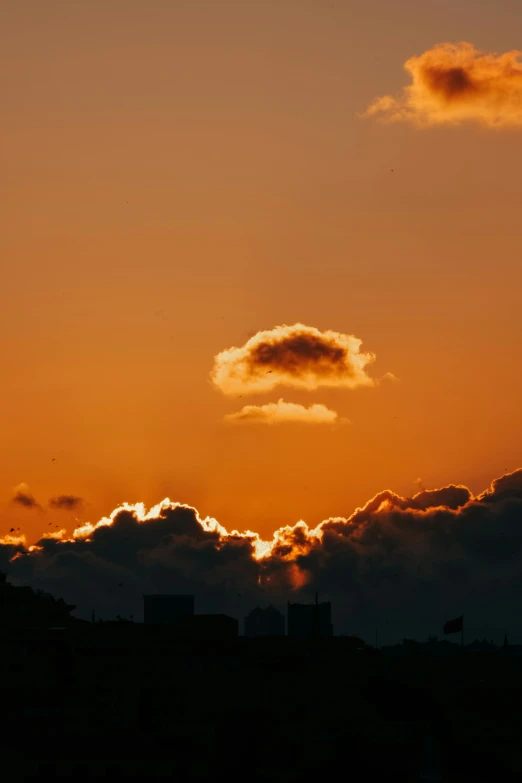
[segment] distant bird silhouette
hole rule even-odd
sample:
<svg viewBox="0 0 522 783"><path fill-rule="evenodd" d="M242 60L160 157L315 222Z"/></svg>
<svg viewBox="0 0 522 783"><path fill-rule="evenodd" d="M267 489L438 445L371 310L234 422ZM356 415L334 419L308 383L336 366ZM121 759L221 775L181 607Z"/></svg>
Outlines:
<svg viewBox="0 0 522 783"><path fill-rule="evenodd" d="M12 528L11 527L10 532L15 532L15 530L16 529Z"/></svg>
<svg viewBox="0 0 522 783"><path fill-rule="evenodd" d="M18 527L17 530L18 532L20 529L20 527Z"/></svg>
<svg viewBox="0 0 522 783"><path fill-rule="evenodd" d="M53 524L51 522L50 521L48 524L49 526Z"/></svg>
<svg viewBox="0 0 522 783"><path fill-rule="evenodd" d="M52 458L52 461L55 461L55 458Z"/></svg>
<svg viewBox="0 0 522 783"><path fill-rule="evenodd" d="M118 587L122 587L123 585L123 583L119 583L118 586Z"/></svg>
<svg viewBox="0 0 522 783"><path fill-rule="evenodd" d="M271 369L270 371L267 371L266 374L268 374L272 373Z"/></svg>

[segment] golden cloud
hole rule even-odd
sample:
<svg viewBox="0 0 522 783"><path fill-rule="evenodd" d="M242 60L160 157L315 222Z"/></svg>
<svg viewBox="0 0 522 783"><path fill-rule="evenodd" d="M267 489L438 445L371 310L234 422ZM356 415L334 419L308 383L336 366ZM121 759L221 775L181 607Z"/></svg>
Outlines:
<svg viewBox="0 0 522 783"><path fill-rule="evenodd" d="M42 537L44 539L50 539L61 540L65 538L67 532L65 528L60 529L54 532L45 533Z"/></svg>
<svg viewBox="0 0 522 783"><path fill-rule="evenodd" d="M215 356L211 379L214 385L226 394L250 394L270 391L278 385L283 385L310 390L322 387L337 387L352 388L375 385L376 381L367 374L365 368L376 359L373 353L360 353L361 340L353 336L333 331L323 331L298 323L292 326L282 325L267 331L261 331L252 337L241 347L232 347Z"/></svg>
<svg viewBox="0 0 522 783"><path fill-rule="evenodd" d="M329 409L324 404L314 404L307 408L299 404L286 402L281 397L277 403L269 403L261 406L251 405L246 405L238 412L225 416L225 420L231 422L238 422L272 424L287 422L294 422L310 424L334 423L338 418L337 412Z"/></svg>
<svg viewBox="0 0 522 783"><path fill-rule="evenodd" d="M384 96L374 100L363 116L378 116L390 122L405 121L424 126L447 124L458 124L468 121L491 127L509 127L522 126L522 64L519 60L522 52L515 50L501 54L480 52L470 43L462 42L455 44L447 43L439 44L419 56L408 59L404 65L405 70L411 75L412 84L405 87L398 97Z"/></svg>
<svg viewBox="0 0 522 783"><path fill-rule="evenodd" d="M0 538L0 545L7 546L16 546L21 545L25 547L27 543L25 534L15 535L8 534Z"/></svg>

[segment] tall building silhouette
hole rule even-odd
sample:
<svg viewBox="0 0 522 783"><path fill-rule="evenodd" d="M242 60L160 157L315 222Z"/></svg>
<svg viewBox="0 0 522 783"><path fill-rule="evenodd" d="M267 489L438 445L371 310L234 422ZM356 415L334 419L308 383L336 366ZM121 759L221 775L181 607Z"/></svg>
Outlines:
<svg viewBox="0 0 522 783"><path fill-rule="evenodd" d="M248 637L269 636L284 636L285 632L285 620L284 615L271 605L265 608L257 607L252 610L245 618L244 625L244 635Z"/></svg>
<svg viewBox="0 0 522 783"><path fill-rule="evenodd" d="M156 594L149 594L143 596L144 606L144 624L162 624L171 623L181 619L194 616L194 595Z"/></svg>
<svg viewBox="0 0 522 783"><path fill-rule="evenodd" d="M306 638L318 636L323 637L329 637L333 636L333 628L331 620L331 602L326 602L311 604L301 604L288 602L288 611L287 620L288 636L299 638Z"/></svg>

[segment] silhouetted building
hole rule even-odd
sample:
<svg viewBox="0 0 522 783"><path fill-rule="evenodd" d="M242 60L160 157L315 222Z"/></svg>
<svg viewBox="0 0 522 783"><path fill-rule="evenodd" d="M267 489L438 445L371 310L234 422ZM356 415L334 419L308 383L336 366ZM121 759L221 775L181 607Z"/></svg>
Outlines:
<svg viewBox="0 0 522 783"><path fill-rule="evenodd" d="M244 635L248 637L269 636L284 636L285 632L285 619L282 613L274 607L270 605L266 608L256 607L245 617L244 626Z"/></svg>
<svg viewBox="0 0 522 783"><path fill-rule="evenodd" d="M333 636L333 628L331 620L331 602L326 602L311 604L301 604L288 602L288 613L287 620L288 636L299 638L314 637L314 636L327 637Z"/></svg>
<svg viewBox="0 0 522 783"><path fill-rule="evenodd" d="M143 595L144 605L144 624L160 624L171 623L180 619L194 616L194 596L190 595L156 594Z"/></svg>
<svg viewBox="0 0 522 783"><path fill-rule="evenodd" d="M76 606L67 604L61 599L56 599L51 595L40 590L35 591L27 586L15 586L6 581L6 574L0 571L0 628L46 628L64 626L68 625L71 619L69 614Z"/></svg>
<svg viewBox="0 0 522 783"><path fill-rule="evenodd" d="M178 618L172 621L169 625L169 632L174 636L185 639L210 641L211 640L222 640L238 638L238 623L237 619L221 614L202 614Z"/></svg>

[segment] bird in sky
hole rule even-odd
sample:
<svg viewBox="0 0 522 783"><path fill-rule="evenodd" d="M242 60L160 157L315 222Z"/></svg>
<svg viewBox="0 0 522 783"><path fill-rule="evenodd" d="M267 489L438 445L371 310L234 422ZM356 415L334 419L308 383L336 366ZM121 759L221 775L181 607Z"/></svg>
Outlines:
<svg viewBox="0 0 522 783"><path fill-rule="evenodd" d="M15 532L15 530L16 529L12 528L11 527L10 532Z"/></svg>
<svg viewBox="0 0 522 783"><path fill-rule="evenodd" d="M272 370L270 370L265 373L268 374L272 373Z"/></svg>
<svg viewBox="0 0 522 783"><path fill-rule="evenodd" d="M53 463L55 460L55 458L52 458Z"/></svg>
<svg viewBox="0 0 522 783"><path fill-rule="evenodd" d="M118 586L118 587L122 587L123 585L123 583L119 583Z"/></svg>
<svg viewBox="0 0 522 783"><path fill-rule="evenodd" d="M50 521L48 524L49 526L53 524L51 522Z"/></svg>

